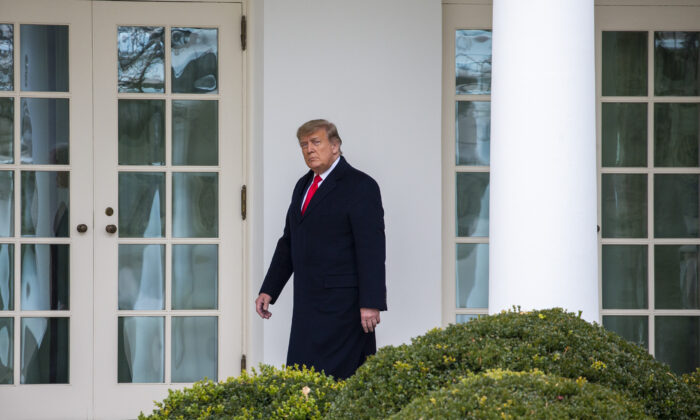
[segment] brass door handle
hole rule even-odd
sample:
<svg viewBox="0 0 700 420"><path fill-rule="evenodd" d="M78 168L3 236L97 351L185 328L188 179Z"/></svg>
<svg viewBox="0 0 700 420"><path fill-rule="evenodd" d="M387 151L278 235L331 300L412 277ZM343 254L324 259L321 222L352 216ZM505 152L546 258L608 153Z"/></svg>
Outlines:
<svg viewBox="0 0 700 420"><path fill-rule="evenodd" d="M112 224L110 224L106 226L106 231L111 234L112 234L116 233L117 229L116 225Z"/></svg>
<svg viewBox="0 0 700 420"><path fill-rule="evenodd" d="M88 228L86 224L79 224L77 227L77 231L80 233L85 233L88 229Z"/></svg>

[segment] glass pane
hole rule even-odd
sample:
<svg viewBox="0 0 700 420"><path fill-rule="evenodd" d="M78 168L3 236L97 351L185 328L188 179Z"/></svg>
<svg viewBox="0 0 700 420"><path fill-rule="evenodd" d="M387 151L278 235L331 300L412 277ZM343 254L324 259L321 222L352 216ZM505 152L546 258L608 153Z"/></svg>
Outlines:
<svg viewBox="0 0 700 420"><path fill-rule="evenodd" d="M218 165L218 101L182 100L172 100L172 161L173 165Z"/></svg>
<svg viewBox="0 0 700 420"><path fill-rule="evenodd" d="M456 47L455 57L456 67L456 94L490 94L491 90L492 35L491 30L457 30L455 43Z"/></svg>
<svg viewBox="0 0 700 420"><path fill-rule="evenodd" d="M218 29L212 28L171 28L171 52L173 93L216 93L218 89Z"/></svg>
<svg viewBox="0 0 700 420"><path fill-rule="evenodd" d="M0 24L0 90L10 91L14 89L14 26L11 24Z"/></svg>
<svg viewBox="0 0 700 420"><path fill-rule="evenodd" d="M21 244L21 310L69 310L70 272L69 268L70 258L69 244Z"/></svg>
<svg viewBox="0 0 700 420"><path fill-rule="evenodd" d="M123 165L165 165L165 100L133 100L119 99L118 104L118 151L119 157L118 164Z"/></svg>
<svg viewBox="0 0 700 420"><path fill-rule="evenodd" d="M696 245L655 245L655 309L700 309L700 283L698 279L699 270L698 261L698 252L700 247Z"/></svg>
<svg viewBox="0 0 700 420"><path fill-rule="evenodd" d="M21 98L21 162L27 164L69 164L69 99L25 98Z"/></svg>
<svg viewBox="0 0 700 420"><path fill-rule="evenodd" d="M14 132L14 98L0 98L0 164L9 164L14 162L13 150Z"/></svg>
<svg viewBox="0 0 700 420"><path fill-rule="evenodd" d="M118 310L155 310L164 309L165 267L165 246L154 244L143 245L139 244L119 244L118 275Z"/></svg>
<svg viewBox="0 0 700 420"><path fill-rule="evenodd" d="M648 276L647 278L648 262L647 257L648 251L647 246L629 245L602 245L602 285L603 309L644 309L648 307L647 292Z"/></svg>
<svg viewBox="0 0 700 420"><path fill-rule="evenodd" d="M162 383L164 379L164 317L118 317L118 383Z"/></svg>
<svg viewBox="0 0 700 420"><path fill-rule="evenodd" d="M14 355L14 318L0 318L0 384L11 384L15 381L13 379Z"/></svg>
<svg viewBox="0 0 700 420"><path fill-rule="evenodd" d="M21 91L41 91L68 92L69 88L69 35L68 26L62 25L28 25L22 24L20 28L20 39Z"/></svg>
<svg viewBox="0 0 700 420"><path fill-rule="evenodd" d="M457 195L456 200L457 212L457 236L488 236L489 230L489 173L457 173L456 184Z"/></svg>
<svg viewBox="0 0 700 420"><path fill-rule="evenodd" d="M457 314L456 317L456 323L458 324L465 323L474 319L478 319L479 315L469 314Z"/></svg>
<svg viewBox="0 0 700 420"><path fill-rule="evenodd" d="M118 92L164 92L164 27L119 26L117 31L118 65Z"/></svg>
<svg viewBox="0 0 700 420"><path fill-rule="evenodd" d="M172 250L172 309L217 309L218 269L218 245L173 245Z"/></svg>
<svg viewBox="0 0 700 420"><path fill-rule="evenodd" d="M655 237L662 238L694 238L699 236L698 214L699 194L699 176L692 174L673 175L669 174L655 174L654 179L654 229Z"/></svg>
<svg viewBox="0 0 700 420"><path fill-rule="evenodd" d="M604 328L617 334L631 342L639 345L648 351L648 317L644 316L603 316L603 324Z"/></svg>
<svg viewBox="0 0 700 420"><path fill-rule="evenodd" d="M10 171L0 171L0 237L10 237L14 236L14 172Z"/></svg>
<svg viewBox="0 0 700 420"><path fill-rule="evenodd" d="M647 94L647 77L648 72L647 57L648 46L647 42L648 36L647 32L604 31L602 42L602 95L607 96L643 96Z"/></svg>
<svg viewBox="0 0 700 420"><path fill-rule="evenodd" d="M647 104L641 103L602 103L602 165L606 167L647 167Z"/></svg>
<svg viewBox="0 0 700 420"><path fill-rule="evenodd" d="M218 328L218 318L213 317L172 317L172 347L171 368L172 382L193 382L207 378L217 382Z"/></svg>
<svg viewBox="0 0 700 420"><path fill-rule="evenodd" d="M654 39L654 83L656 95L696 96L700 94L700 32L654 32Z"/></svg>
<svg viewBox="0 0 700 420"><path fill-rule="evenodd" d="M456 308L488 308L489 255L488 244L467 244L459 243L457 247L456 276Z"/></svg>
<svg viewBox="0 0 700 420"><path fill-rule="evenodd" d="M660 167L697 167L699 162L698 158L700 138L700 104L657 103L654 106L654 165Z"/></svg>
<svg viewBox="0 0 700 420"><path fill-rule="evenodd" d="M21 209L22 213L21 228L21 236L46 237L69 237L69 190L70 172L40 171L21 171Z"/></svg>
<svg viewBox="0 0 700 420"><path fill-rule="evenodd" d="M0 311L14 310L14 244L0 244Z"/></svg>
<svg viewBox="0 0 700 420"><path fill-rule="evenodd" d="M69 317L53 318L21 318L21 362L20 383L25 384L69 383Z"/></svg>
<svg viewBox="0 0 700 420"><path fill-rule="evenodd" d="M655 319L655 355L656 359L669 365L675 373L680 374L693 372L696 368L700 367L700 317L696 316L657 316Z"/></svg>
<svg viewBox="0 0 700 420"><path fill-rule="evenodd" d="M119 237L165 237L165 173L119 172Z"/></svg>
<svg viewBox="0 0 700 420"><path fill-rule="evenodd" d="M490 102L462 102L456 102L456 111L457 115L456 122L456 165L489 165L490 157L490 119L491 117Z"/></svg>
<svg viewBox="0 0 700 420"><path fill-rule="evenodd" d="M643 174L602 174L602 231L603 237L611 238L618 237L629 237L640 238L647 237L647 176Z"/></svg>
<svg viewBox="0 0 700 420"><path fill-rule="evenodd" d="M173 173L173 237L218 237L218 173L199 173Z"/></svg>

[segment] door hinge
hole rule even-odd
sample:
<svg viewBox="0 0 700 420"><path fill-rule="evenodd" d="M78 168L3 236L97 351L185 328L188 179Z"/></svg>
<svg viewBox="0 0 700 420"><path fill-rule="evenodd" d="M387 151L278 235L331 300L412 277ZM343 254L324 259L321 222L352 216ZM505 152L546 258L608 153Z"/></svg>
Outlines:
<svg viewBox="0 0 700 420"><path fill-rule="evenodd" d="M243 220L245 220L247 215L247 189L246 185L243 185L241 189L241 215Z"/></svg>
<svg viewBox="0 0 700 420"><path fill-rule="evenodd" d="M246 356L244 353L241 358L241 371L245 371L247 366L246 357Z"/></svg>
<svg viewBox="0 0 700 420"><path fill-rule="evenodd" d="M241 42L241 46L243 51L245 51L247 46L247 25L246 16L244 15L242 16L241 17L241 36L240 34Z"/></svg>

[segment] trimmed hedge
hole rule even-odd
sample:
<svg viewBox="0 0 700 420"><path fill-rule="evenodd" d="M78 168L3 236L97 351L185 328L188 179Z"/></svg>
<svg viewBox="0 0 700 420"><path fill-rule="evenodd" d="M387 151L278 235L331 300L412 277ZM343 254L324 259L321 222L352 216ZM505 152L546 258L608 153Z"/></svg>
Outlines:
<svg viewBox="0 0 700 420"><path fill-rule="evenodd" d="M585 379L572 380L544 374L540 371L528 372L515 372L499 370L490 370L479 374L471 374L455 385L431 392L422 397L418 397L391 418L395 420L426 420L430 419L459 420L467 418L490 419L552 419L575 418L636 419L648 419L639 403L629 401L616 392L596 384L587 383Z"/></svg>
<svg viewBox="0 0 700 420"><path fill-rule="evenodd" d="M676 419L698 418L700 414L700 391L691 385L692 379L682 380L671 372L667 366L654 360L644 349L595 324L590 324L575 315L559 309L522 313L513 311L480 318L464 324L450 326L445 329L435 329L413 340L411 345L382 348L372 357L349 379L334 401L326 417L333 419L379 419L397 413L414 399L434 390L453 384L470 373L499 368L514 371L530 371L536 369L552 375L573 379L581 378L617 391L626 397L642 404L647 415L657 418Z"/></svg>
<svg viewBox="0 0 700 420"><path fill-rule="evenodd" d="M306 368L290 367L283 369L277 369L270 366L261 365L259 374L253 369L251 375L244 371L238 378L229 378L226 382L215 383L211 381L203 381L183 390L169 390L169 396L162 402L156 402L156 408L150 416L141 414L138 420L194 419L320 419L330 407L330 403L344 383L334 381L333 378Z"/></svg>

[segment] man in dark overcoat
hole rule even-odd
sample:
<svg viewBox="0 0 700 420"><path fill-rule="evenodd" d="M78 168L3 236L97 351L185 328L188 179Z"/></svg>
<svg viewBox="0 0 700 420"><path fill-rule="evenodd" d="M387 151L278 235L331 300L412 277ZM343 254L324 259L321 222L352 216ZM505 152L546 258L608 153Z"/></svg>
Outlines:
<svg viewBox="0 0 700 420"><path fill-rule="evenodd" d="M269 305L274 304L290 276L294 274L293 316L286 365L305 365L340 379L350 377L367 357L376 352L375 328L380 321L380 311L386 310L384 214L378 185L370 176L350 166L341 154L341 140L335 125L325 120L312 120L301 126L296 133L305 162L311 170L296 183L287 215L283 234L279 240L269 268L255 303L258 314L267 320L270 316Z"/></svg>

